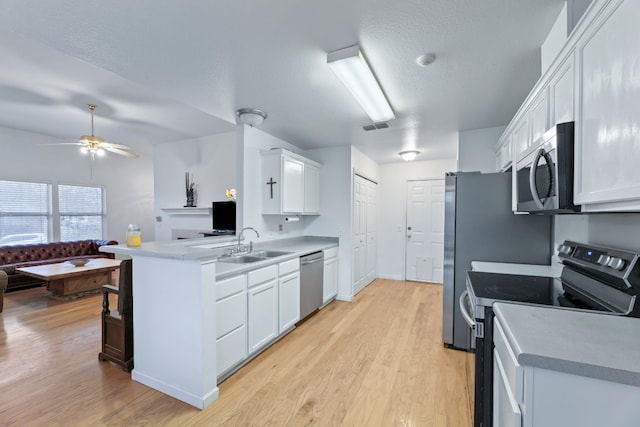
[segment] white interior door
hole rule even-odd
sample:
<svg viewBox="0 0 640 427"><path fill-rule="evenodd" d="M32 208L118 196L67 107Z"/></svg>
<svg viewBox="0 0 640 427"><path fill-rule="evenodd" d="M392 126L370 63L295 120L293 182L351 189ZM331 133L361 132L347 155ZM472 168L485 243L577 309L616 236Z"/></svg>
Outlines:
<svg viewBox="0 0 640 427"><path fill-rule="evenodd" d="M405 276L407 280L443 283L443 253L444 231L444 180L407 181L407 198L406 249Z"/></svg>
<svg viewBox="0 0 640 427"><path fill-rule="evenodd" d="M353 242L354 251L353 274L353 289L354 295L365 286L366 274L366 236L367 202L367 191L366 180L356 175L354 179Z"/></svg>
<svg viewBox="0 0 640 427"><path fill-rule="evenodd" d="M366 217L366 259L365 286L370 283L376 278L377 257L377 184L370 181L366 181L367 194Z"/></svg>

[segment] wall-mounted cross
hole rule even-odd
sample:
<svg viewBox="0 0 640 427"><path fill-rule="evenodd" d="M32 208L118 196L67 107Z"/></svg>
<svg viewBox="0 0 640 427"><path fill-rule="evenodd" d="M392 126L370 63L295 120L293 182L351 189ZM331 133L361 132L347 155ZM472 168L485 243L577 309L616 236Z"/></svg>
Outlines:
<svg viewBox="0 0 640 427"><path fill-rule="evenodd" d="M270 185L270 198L273 199L273 185L277 183L275 180L274 182L272 177L270 177L270 181L265 184Z"/></svg>

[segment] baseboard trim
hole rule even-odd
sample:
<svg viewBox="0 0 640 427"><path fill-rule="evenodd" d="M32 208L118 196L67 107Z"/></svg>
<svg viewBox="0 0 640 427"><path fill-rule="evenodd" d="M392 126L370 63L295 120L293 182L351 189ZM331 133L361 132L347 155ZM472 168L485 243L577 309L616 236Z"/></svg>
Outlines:
<svg viewBox="0 0 640 427"><path fill-rule="evenodd" d="M134 368L131 376L132 380L136 381L145 385L191 405L202 410L219 398L219 390L217 386L202 396L197 395L175 387L155 378L145 374Z"/></svg>

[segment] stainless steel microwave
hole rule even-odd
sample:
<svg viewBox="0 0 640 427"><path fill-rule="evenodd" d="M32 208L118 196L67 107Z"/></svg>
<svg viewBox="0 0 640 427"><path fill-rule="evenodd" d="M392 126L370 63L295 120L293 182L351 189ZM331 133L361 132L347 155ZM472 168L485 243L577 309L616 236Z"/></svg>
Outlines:
<svg viewBox="0 0 640 427"><path fill-rule="evenodd" d="M537 141L532 148L517 164L517 172L515 176L517 204L517 212L551 214L580 212L580 207L573 204L574 180L574 122L558 124L543 134L542 140Z"/></svg>

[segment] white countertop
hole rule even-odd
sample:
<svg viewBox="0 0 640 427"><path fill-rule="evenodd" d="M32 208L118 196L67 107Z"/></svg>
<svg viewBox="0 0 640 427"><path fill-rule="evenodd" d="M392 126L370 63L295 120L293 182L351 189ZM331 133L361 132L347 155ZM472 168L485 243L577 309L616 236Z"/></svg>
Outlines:
<svg viewBox="0 0 640 427"><path fill-rule="evenodd" d="M494 312L502 325L519 364L640 387L640 319L620 316L565 309L506 303L495 303L493 307Z"/></svg>
<svg viewBox="0 0 640 427"><path fill-rule="evenodd" d="M471 264L473 271L508 274L523 275L547 277L560 277L562 270L562 264L557 263L550 265L524 264L491 262L472 261Z"/></svg>
<svg viewBox="0 0 640 427"><path fill-rule="evenodd" d="M254 240L253 250L268 250L288 252L290 254L245 264L227 263L219 259L229 247L234 245L238 238L234 236L212 237L161 242L146 242L138 247L129 247L125 245L106 245L99 248L102 252L118 254L128 256L141 256L173 259L206 261L217 260L216 271L216 278L220 279L231 275L240 273L305 255L314 252L338 246L338 238L329 237L303 236L281 239L277 239L264 241ZM250 238L243 242L247 243Z"/></svg>

